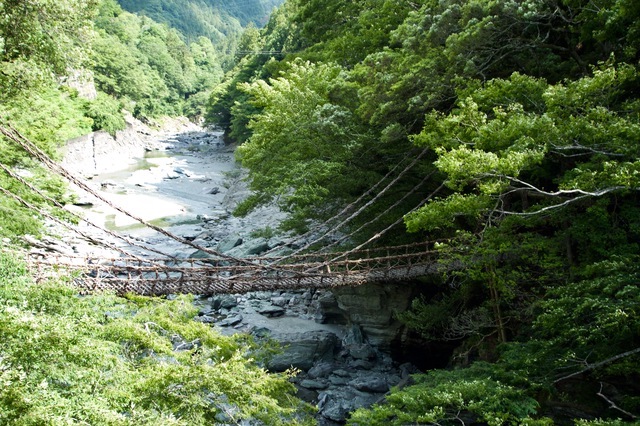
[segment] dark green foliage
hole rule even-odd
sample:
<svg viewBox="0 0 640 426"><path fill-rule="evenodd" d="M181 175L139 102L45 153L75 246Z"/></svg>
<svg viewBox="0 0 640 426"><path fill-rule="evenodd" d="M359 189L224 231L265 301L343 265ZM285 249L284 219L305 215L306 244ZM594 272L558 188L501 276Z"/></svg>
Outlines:
<svg viewBox="0 0 640 426"><path fill-rule="evenodd" d="M454 425L469 422L493 425L513 424L542 425L553 424L549 419L534 420L530 416L535 414L538 408L538 403L516 386L508 383L508 377L494 377L500 374L495 367L478 362L473 368L450 371L434 371L424 375L414 376L415 383L386 397L386 403L371 410L358 410L350 418L348 425L388 425L431 424Z"/></svg>
<svg viewBox="0 0 640 426"><path fill-rule="evenodd" d="M638 363L637 260L639 233L640 144L638 56L640 6L630 0L490 1L458 0L403 2L289 0L260 34L247 34L248 45L282 51L268 60L246 57L214 98L209 112L241 143L239 159L248 167L254 195L241 208L277 199L297 220L327 217L367 190L396 165L398 173L424 147L423 159L366 211L367 219L353 221L351 242L369 238L402 215L409 235L396 228L378 242L418 239L451 238L433 246L441 252L442 284L398 317L430 339L460 342L454 363L467 369L432 373L386 399L387 404L353 415L352 424L468 424L475 421L490 424L550 424L549 413L562 422L573 421L558 414L563 403L573 403L573 417L603 417L592 424L619 424L638 415ZM412 197L399 199L428 176ZM360 224L380 216L379 221L360 230ZM493 363L473 364L479 358Z"/></svg>

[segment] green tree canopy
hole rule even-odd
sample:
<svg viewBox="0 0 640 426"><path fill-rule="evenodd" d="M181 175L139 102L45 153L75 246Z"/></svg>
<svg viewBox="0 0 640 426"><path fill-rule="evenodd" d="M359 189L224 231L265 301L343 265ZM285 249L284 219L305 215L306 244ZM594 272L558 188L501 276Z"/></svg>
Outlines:
<svg viewBox="0 0 640 426"><path fill-rule="evenodd" d="M86 52L87 42L89 38L90 20L97 4L97 0L63 1L36 0L32 1L9 0L0 3L0 89L2 100L6 100L8 96L14 96L37 81L48 78L47 72L51 71L59 75L65 75L69 67L79 66Z"/></svg>
<svg viewBox="0 0 640 426"><path fill-rule="evenodd" d="M632 0L485 1L473 0L426 0L410 2L364 1L349 2L288 0L260 34L264 51L275 50L272 59L244 57L211 103L211 115L243 144L238 150L256 195L244 205L275 199L305 219L320 211L337 211L360 196L371 202L365 215L382 221L359 232L363 220L351 222L348 229L368 236L349 234L352 245L364 238L384 242L400 240L405 231L389 226L400 215L414 240L442 239L432 247L440 252L441 275L400 319L430 340L456 342L460 370L429 374L405 391L397 391L384 406L355 414L351 424L416 423L550 424L549 413L563 423L574 420L558 414L564 396L574 403L574 417L604 416L593 424L621 424L638 416L638 356L635 269L638 248L639 144L638 57L640 6ZM367 192L389 172L398 179L393 188ZM471 363L475 358L492 363ZM394 237L378 239L383 232Z"/></svg>

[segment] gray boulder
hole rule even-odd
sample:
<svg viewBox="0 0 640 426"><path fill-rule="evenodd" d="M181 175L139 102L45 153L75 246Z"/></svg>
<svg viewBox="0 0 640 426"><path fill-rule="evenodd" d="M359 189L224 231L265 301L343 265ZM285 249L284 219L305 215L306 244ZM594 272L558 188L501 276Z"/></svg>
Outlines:
<svg viewBox="0 0 640 426"><path fill-rule="evenodd" d="M368 376L360 377L348 383L356 389L364 392L373 393L386 393L389 389L389 385L387 381L384 377L377 375Z"/></svg>
<svg viewBox="0 0 640 426"><path fill-rule="evenodd" d="M285 310L283 307L275 305L269 303L265 303L256 308L256 311L261 314L268 317L277 317L281 316L285 314Z"/></svg>
<svg viewBox="0 0 640 426"><path fill-rule="evenodd" d="M269 245L267 241L263 240L250 240L245 243L245 251L246 255L258 255L263 253L269 250Z"/></svg>
<svg viewBox="0 0 640 426"><path fill-rule="evenodd" d="M227 309L231 309L237 306L238 302L236 297L232 295L221 295L212 297L211 301L211 305L214 310Z"/></svg>
<svg viewBox="0 0 640 426"><path fill-rule="evenodd" d="M243 243L243 239L241 237L237 236L231 236L226 239L222 241L218 244L218 251L225 253L229 252L232 249L239 246Z"/></svg>
<svg viewBox="0 0 640 426"><path fill-rule="evenodd" d="M281 372L293 367L306 371L313 367L314 363L320 361L328 361L332 360L337 347L339 343L338 337L333 333L326 331L319 330L305 333L297 333L281 335L274 335L271 337L281 343L284 348L284 353L277 355L268 362L267 366L270 371L277 372Z"/></svg>

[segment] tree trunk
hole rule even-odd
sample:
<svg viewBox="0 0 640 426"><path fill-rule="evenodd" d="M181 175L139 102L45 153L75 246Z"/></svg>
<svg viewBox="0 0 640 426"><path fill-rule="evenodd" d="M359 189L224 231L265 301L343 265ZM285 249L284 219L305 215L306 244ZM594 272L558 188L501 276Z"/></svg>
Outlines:
<svg viewBox="0 0 640 426"><path fill-rule="evenodd" d="M492 307L495 321L498 333L499 342L503 343L507 341L505 325L500 306L500 297L499 292L497 286L497 276L494 265L488 268L489 278L488 282L490 293Z"/></svg>

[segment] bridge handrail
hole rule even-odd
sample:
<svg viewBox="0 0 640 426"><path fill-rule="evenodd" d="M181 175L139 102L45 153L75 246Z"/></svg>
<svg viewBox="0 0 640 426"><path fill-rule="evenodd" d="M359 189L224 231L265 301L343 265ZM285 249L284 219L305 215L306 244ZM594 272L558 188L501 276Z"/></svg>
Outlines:
<svg viewBox="0 0 640 426"><path fill-rule="evenodd" d="M141 262L150 263L154 262L164 264L167 268L171 268L171 263L179 263L204 264L215 262L224 262L228 264L236 264L225 258L207 258L203 259L197 258L145 258L142 262L140 258L126 257L102 258L69 254L47 254L46 257L55 257L59 263L63 259L72 259L77 261L86 262L95 261L90 264L95 265L102 263L112 263L119 262L136 263ZM434 250L415 251L416 248L424 247L426 250L438 243L447 240L435 240L395 246L376 247L346 252L350 255L345 259L382 258L421 253ZM320 262L330 260L336 257L342 256L345 252L333 252L321 253L315 252L314 253L280 256L272 256L268 257L254 256L243 258L243 263L237 263L237 265L246 265L250 267L265 265L276 262L285 257L289 260L296 260L296 262L290 261L284 264L302 263L298 261L304 260ZM42 256L40 253L34 253L29 256L34 257ZM376 255L376 253L384 253L384 255ZM254 264L247 264L246 260ZM394 256L390 253L399 253Z"/></svg>
<svg viewBox="0 0 640 426"><path fill-rule="evenodd" d="M255 267L245 264L225 264L225 260L218 264L204 265L200 263L202 259L181 259L180 264L157 267L158 263L167 259L150 259L144 262L134 258L101 258L99 262L93 262L97 258L87 257L80 257L61 255L56 255L41 259L31 259L30 263L45 265L52 267L86 271L95 270L108 270L135 271L143 273L160 271L175 272L183 272L187 270L194 272L210 272L217 271L221 272L236 271L240 272L255 271ZM388 262L421 258L438 254L437 250L426 251L394 255L338 260L327 265L322 259L309 261L302 263L286 263L279 265L274 271L280 270L284 271L299 270L312 270L316 268L336 268L352 266L361 266ZM190 266L179 266L186 263ZM74 262L74 260L82 260L82 262Z"/></svg>

